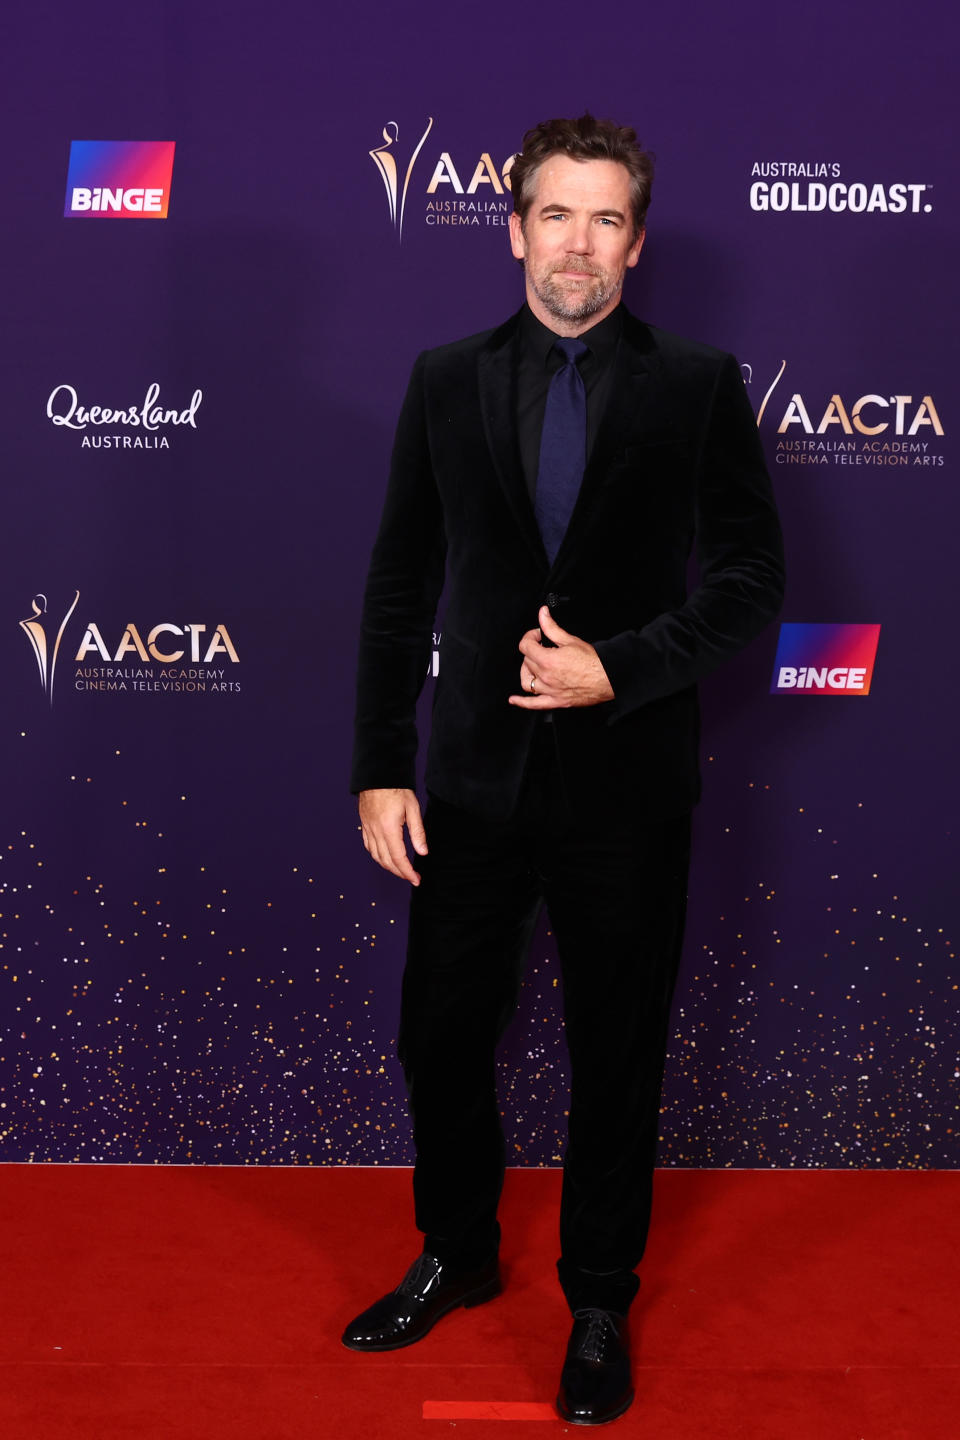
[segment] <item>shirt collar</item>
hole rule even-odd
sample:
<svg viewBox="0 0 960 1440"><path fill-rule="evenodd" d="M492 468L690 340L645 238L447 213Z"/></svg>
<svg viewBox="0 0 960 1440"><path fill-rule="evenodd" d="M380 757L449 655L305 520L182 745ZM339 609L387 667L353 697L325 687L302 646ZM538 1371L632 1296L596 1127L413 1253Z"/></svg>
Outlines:
<svg viewBox="0 0 960 1440"><path fill-rule="evenodd" d="M598 364L603 367L612 357L622 332L623 305L619 303L611 314L579 335ZM536 361L545 366L559 335L541 323L525 302L521 311L521 329L522 343Z"/></svg>

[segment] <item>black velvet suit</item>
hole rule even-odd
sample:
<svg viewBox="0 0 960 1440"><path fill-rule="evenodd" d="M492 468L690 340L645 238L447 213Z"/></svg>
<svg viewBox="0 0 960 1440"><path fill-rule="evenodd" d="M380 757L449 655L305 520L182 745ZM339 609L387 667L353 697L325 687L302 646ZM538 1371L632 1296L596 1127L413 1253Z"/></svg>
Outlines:
<svg viewBox="0 0 960 1440"><path fill-rule="evenodd" d="M415 1117L417 1220L433 1252L478 1263L493 1246L504 1155L494 1085L494 1047L513 1008L525 949L540 903L546 899L561 955L572 1094L561 1219L561 1275L570 1304L626 1310L646 1236L668 1015L682 936L691 809L699 795L697 681L750 640L777 611L783 587L780 531L754 419L733 357L648 327L625 312L606 402L572 519L553 566L547 561L522 470L516 420L519 320L418 357L399 421L385 506L371 564L363 615L353 789L415 786L415 704L427 674L436 604L446 578L446 610L427 764L429 857L414 861L424 880L413 893L400 1048ZM519 689L519 641L546 602L561 627L595 646L616 695L609 703L540 715L506 703ZM687 595L687 561L695 544L700 583Z"/></svg>
<svg viewBox="0 0 960 1440"><path fill-rule="evenodd" d="M414 787L415 703L428 670L433 622L446 566L447 600L426 777L428 790L448 802L493 819L508 817L516 802L537 717L506 704L519 687L518 642L546 601L562 628L594 644L615 691L613 702L555 714L563 773L572 796L627 803L652 817L688 811L699 797L697 681L754 637L778 609L783 585L780 533L753 413L734 357L653 329L626 313L609 398L566 537L551 568L542 544L521 469L515 418L517 316L497 329L423 354L416 363L399 422L384 513L369 573L362 628L353 788ZM694 538L701 579L693 594L686 595L687 558Z"/></svg>

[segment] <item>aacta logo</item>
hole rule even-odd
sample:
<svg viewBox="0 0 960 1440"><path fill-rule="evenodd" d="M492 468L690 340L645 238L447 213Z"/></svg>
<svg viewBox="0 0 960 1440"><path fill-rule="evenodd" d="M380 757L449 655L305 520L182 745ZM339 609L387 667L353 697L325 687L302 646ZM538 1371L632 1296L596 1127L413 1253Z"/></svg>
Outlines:
<svg viewBox="0 0 960 1440"><path fill-rule="evenodd" d="M109 630L110 644L99 624L91 621L86 625L73 662L86 667L75 674L75 688L87 690L189 691L216 691L239 690L239 683L225 681L225 662L239 665L239 655L225 624L161 622L146 630L129 621L118 636ZM37 593L31 603L32 614L19 622L31 645L37 663L42 689L52 705L55 672L64 632L79 602L79 591L74 591L73 599L59 620L49 617L47 596Z"/></svg>
<svg viewBox="0 0 960 1440"><path fill-rule="evenodd" d="M63 615L58 626L47 619L47 597L43 594L36 594L31 603L32 614L19 622L31 645L38 665L40 680L44 693L52 706L55 671L57 658L64 631L79 599L79 591L75 591L73 600Z"/></svg>
<svg viewBox="0 0 960 1440"><path fill-rule="evenodd" d="M221 655L238 664L239 657L225 625L217 624L209 634L207 625L194 622L180 626L167 622L155 625L147 634L145 643L136 624L127 623L115 651L111 652L97 624L91 622L87 626L75 658L78 663L93 655L107 662L119 663L134 655L147 664L152 659L162 664L173 664L185 658L189 647L191 662L209 664Z"/></svg>
<svg viewBox="0 0 960 1440"><path fill-rule="evenodd" d="M818 624L784 623L781 628L770 693L783 694L799 693L865 696L869 694L881 625L863 624Z"/></svg>
<svg viewBox="0 0 960 1440"><path fill-rule="evenodd" d="M397 232L398 239L402 239L403 221L407 194L414 165L433 124L433 117L428 117L427 125L413 149L401 178L402 159L399 143L399 127L395 121L388 121L382 132L384 143L368 152L378 169L385 186L390 219Z"/></svg>
<svg viewBox="0 0 960 1440"><path fill-rule="evenodd" d="M175 146L173 141L75 141L71 143L64 216L76 218L103 217L165 219L168 213Z"/></svg>
<svg viewBox="0 0 960 1440"><path fill-rule="evenodd" d="M479 226L482 218L487 224L507 222L501 218L510 208L505 200L491 200L487 197L503 197L510 188L509 173L516 157L512 153L498 170L489 152L483 152L458 168L450 152L443 150L430 156L433 166L425 194L444 197L427 203L425 218L428 224L466 224ZM389 120L382 130L383 143L368 152L383 180L390 220L401 240L408 192L414 167L433 126L433 117L428 117L426 127L412 146L401 143L400 128L396 121ZM476 197L461 200L451 197Z"/></svg>
<svg viewBox="0 0 960 1440"><path fill-rule="evenodd" d="M777 427L777 434L789 433L794 426L807 434L841 433L852 436L856 432L870 438L888 432L898 436L915 436L927 427L936 436L943 437L944 431L933 397L928 393L921 397L908 394L883 395L876 393L868 393L845 400L838 391L815 401L796 392L790 396ZM759 407L756 421L759 425L776 388L787 369L787 361L783 360ZM749 384L753 377L752 366L744 365L744 378Z"/></svg>

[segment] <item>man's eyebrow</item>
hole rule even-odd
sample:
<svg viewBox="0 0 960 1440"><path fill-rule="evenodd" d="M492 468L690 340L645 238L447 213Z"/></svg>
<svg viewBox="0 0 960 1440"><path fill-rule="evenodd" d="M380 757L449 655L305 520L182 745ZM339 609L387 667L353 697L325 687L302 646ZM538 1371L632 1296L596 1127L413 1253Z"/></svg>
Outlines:
<svg viewBox="0 0 960 1440"><path fill-rule="evenodd" d="M550 213L560 213L573 214L572 208L561 204L548 204L542 206L539 212L541 216ZM590 213L595 216L615 218L621 220L625 219L624 213L614 208L601 208Z"/></svg>

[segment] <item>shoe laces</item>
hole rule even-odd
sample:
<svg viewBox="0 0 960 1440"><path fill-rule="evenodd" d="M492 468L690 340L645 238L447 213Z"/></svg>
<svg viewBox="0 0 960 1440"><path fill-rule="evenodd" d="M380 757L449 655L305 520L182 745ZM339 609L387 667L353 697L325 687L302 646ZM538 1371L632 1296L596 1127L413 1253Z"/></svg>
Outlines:
<svg viewBox="0 0 960 1440"><path fill-rule="evenodd" d="M435 1277L438 1263L434 1257L424 1252L419 1255L417 1259L411 1266L398 1287L396 1293L402 1295L419 1295L423 1293L427 1283Z"/></svg>
<svg viewBox="0 0 960 1440"><path fill-rule="evenodd" d="M584 1308L573 1311L574 1320L587 1320L587 1327L579 1348L579 1353L587 1360L593 1363L603 1363L606 1343L611 1334L615 1340L619 1339L619 1317L614 1312L597 1308Z"/></svg>

